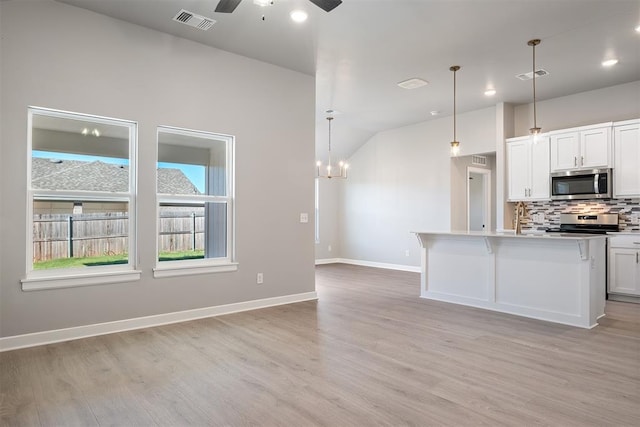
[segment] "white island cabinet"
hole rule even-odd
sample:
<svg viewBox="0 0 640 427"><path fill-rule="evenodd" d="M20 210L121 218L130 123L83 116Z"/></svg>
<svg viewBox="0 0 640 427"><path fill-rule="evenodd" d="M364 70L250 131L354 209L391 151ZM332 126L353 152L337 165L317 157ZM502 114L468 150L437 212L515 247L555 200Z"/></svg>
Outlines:
<svg viewBox="0 0 640 427"><path fill-rule="evenodd" d="M501 233L447 232L415 232L422 246L421 275L421 297L436 300L466 305L590 329L597 325L597 320L604 315L606 291L605 236L561 235L557 234L521 235Z"/></svg>

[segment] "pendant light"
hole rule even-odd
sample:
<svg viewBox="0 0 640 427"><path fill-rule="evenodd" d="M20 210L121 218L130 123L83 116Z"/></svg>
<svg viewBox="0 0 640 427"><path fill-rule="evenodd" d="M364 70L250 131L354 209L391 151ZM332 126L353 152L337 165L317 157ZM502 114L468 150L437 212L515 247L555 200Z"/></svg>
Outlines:
<svg viewBox="0 0 640 427"><path fill-rule="evenodd" d="M460 144L458 140L457 142L456 135L456 73L461 67L457 65L453 65L448 69L453 72L453 101L454 99L453 108L453 139L450 144L451 148L451 156L455 157L459 155L460 149Z"/></svg>
<svg viewBox="0 0 640 427"><path fill-rule="evenodd" d="M533 55L533 73L532 77L533 87L533 126L530 130L530 134L535 136L541 133L541 128L537 126L536 96L536 71L535 52L536 46L541 43L541 39L535 39L528 41L527 45L532 47Z"/></svg>
<svg viewBox="0 0 640 427"><path fill-rule="evenodd" d="M316 177L323 178L338 178L347 179L347 172L349 165L342 161L339 162L337 171L335 171L332 164L331 151L331 124L334 118L332 116L334 110L327 110L326 113L329 114L326 118L328 122L328 163L326 168L322 168L322 161L317 161L316 165L317 169L316 173Z"/></svg>

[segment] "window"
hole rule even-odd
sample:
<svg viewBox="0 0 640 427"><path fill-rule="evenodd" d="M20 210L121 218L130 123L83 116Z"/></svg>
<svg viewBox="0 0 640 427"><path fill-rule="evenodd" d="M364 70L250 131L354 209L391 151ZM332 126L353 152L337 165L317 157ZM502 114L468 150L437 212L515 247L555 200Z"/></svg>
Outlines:
<svg viewBox="0 0 640 427"><path fill-rule="evenodd" d="M237 266L233 261L234 242L233 233L234 206L233 173L233 137L225 135L168 127L158 127L157 197L158 201L158 261L153 273L155 277L237 270Z"/></svg>
<svg viewBox="0 0 640 427"><path fill-rule="evenodd" d="M39 108L28 108L28 157L29 161L28 176L28 234L27 275L23 281L23 290L30 290L135 280L141 276L135 269L135 197L136 179L135 160L137 128L135 122Z"/></svg>

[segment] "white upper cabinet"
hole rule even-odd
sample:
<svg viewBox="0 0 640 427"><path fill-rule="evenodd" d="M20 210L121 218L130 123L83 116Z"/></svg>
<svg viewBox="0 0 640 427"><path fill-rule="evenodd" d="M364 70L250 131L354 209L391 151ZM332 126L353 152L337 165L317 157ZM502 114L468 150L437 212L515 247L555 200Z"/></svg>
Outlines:
<svg viewBox="0 0 640 427"><path fill-rule="evenodd" d="M619 198L640 197L640 120L630 120L630 121L614 123L613 132L615 166L614 171L614 197Z"/></svg>
<svg viewBox="0 0 640 427"><path fill-rule="evenodd" d="M549 139L547 135L539 135L535 142L532 136L507 139L507 161L508 201L531 200L542 200L549 199Z"/></svg>
<svg viewBox="0 0 640 427"><path fill-rule="evenodd" d="M611 156L611 123L606 123L589 126L550 132L550 168L552 172L577 169L598 168L607 168L612 167Z"/></svg>

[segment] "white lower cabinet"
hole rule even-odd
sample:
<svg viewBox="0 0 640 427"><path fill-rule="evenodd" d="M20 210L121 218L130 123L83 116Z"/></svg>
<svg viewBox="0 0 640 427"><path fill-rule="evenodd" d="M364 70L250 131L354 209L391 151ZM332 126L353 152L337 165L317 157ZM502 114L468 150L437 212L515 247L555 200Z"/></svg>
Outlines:
<svg viewBox="0 0 640 427"><path fill-rule="evenodd" d="M637 236L629 235L610 237L609 264L609 283L608 292L612 294L619 294L636 296L640 296L640 233Z"/></svg>

